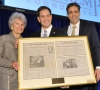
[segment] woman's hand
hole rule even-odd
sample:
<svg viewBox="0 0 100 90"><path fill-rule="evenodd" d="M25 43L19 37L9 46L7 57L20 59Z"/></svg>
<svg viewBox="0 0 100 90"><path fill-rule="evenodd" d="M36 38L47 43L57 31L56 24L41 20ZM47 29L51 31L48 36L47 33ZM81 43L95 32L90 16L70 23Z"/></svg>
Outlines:
<svg viewBox="0 0 100 90"><path fill-rule="evenodd" d="M18 48L19 41L20 40L16 39L15 44L15 48Z"/></svg>
<svg viewBox="0 0 100 90"><path fill-rule="evenodd" d="M11 64L12 68L14 68L17 72L19 69L19 67L18 62L12 62L12 66Z"/></svg>

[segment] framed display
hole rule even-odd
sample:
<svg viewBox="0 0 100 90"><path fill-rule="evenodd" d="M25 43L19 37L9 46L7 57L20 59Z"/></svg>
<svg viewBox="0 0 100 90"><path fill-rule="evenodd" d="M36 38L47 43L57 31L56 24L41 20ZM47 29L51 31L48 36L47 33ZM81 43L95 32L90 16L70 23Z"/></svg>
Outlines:
<svg viewBox="0 0 100 90"><path fill-rule="evenodd" d="M19 66L20 68L18 72L19 90L25 89L29 90L30 89L49 88L54 87L69 86L85 84L89 84L96 83L96 81L94 73L93 65L89 47L88 40L86 36L77 36L73 37L58 37L40 38L23 38L19 39L18 54L18 58Z"/></svg>

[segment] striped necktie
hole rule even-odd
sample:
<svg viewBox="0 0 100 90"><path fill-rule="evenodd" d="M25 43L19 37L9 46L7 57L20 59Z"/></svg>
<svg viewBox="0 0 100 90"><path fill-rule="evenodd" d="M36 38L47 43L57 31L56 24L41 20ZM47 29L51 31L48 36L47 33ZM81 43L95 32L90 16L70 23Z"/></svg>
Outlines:
<svg viewBox="0 0 100 90"><path fill-rule="evenodd" d="M43 37L47 37L47 31L45 29L44 32Z"/></svg>
<svg viewBox="0 0 100 90"><path fill-rule="evenodd" d="M71 36L75 36L75 30L76 26L74 26L73 25L72 30L73 28Z"/></svg>

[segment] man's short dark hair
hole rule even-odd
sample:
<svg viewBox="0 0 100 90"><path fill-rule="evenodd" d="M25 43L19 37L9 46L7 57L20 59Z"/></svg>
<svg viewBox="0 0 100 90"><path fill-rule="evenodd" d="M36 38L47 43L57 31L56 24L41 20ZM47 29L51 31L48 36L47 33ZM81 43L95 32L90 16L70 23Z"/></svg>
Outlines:
<svg viewBox="0 0 100 90"><path fill-rule="evenodd" d="M40 10L41 11L45 9L47 9L50 13L51 15L51 11L50 8L49 8L46 6L40 6L37 10L37 16L41 15L40 14Z"/></svg>
<svg viewBox="0 0 100 90"><path fill-rule="evenodd" d="M73 6L76 6L78 9L80 13L80 5L76 3L69 3L66 8L67 13L68 13L68 9Z"/></svg>

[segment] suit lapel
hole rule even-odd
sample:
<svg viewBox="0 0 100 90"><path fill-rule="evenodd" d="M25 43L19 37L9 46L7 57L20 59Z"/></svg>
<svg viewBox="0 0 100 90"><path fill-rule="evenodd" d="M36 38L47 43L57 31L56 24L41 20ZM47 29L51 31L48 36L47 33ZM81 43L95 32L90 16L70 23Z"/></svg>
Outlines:
<svg viewBox="0 0 100 90"><path fill-rule="evenodd" d="M66 31L68 36L68 29L69 25L64 28Z"/></svg>
<svg viewBox="0 0 100 90"><path fill-rule="evenodd" d="M79 36L83 36L84 34L84 24L81 20L80 23L79 32Z"/></svg>
<svg viewBox="0 0 100 90"><path fill-rule="evenodd" d="M36 36L39 37L41 37L41 30L38 31Z"/></svg>
<svg viewBox="0 0 100 90"><path fill-rule="evenodd" d="M49 37L57 36L56 35L56 31L54 27L52 27Z"/></svg>

